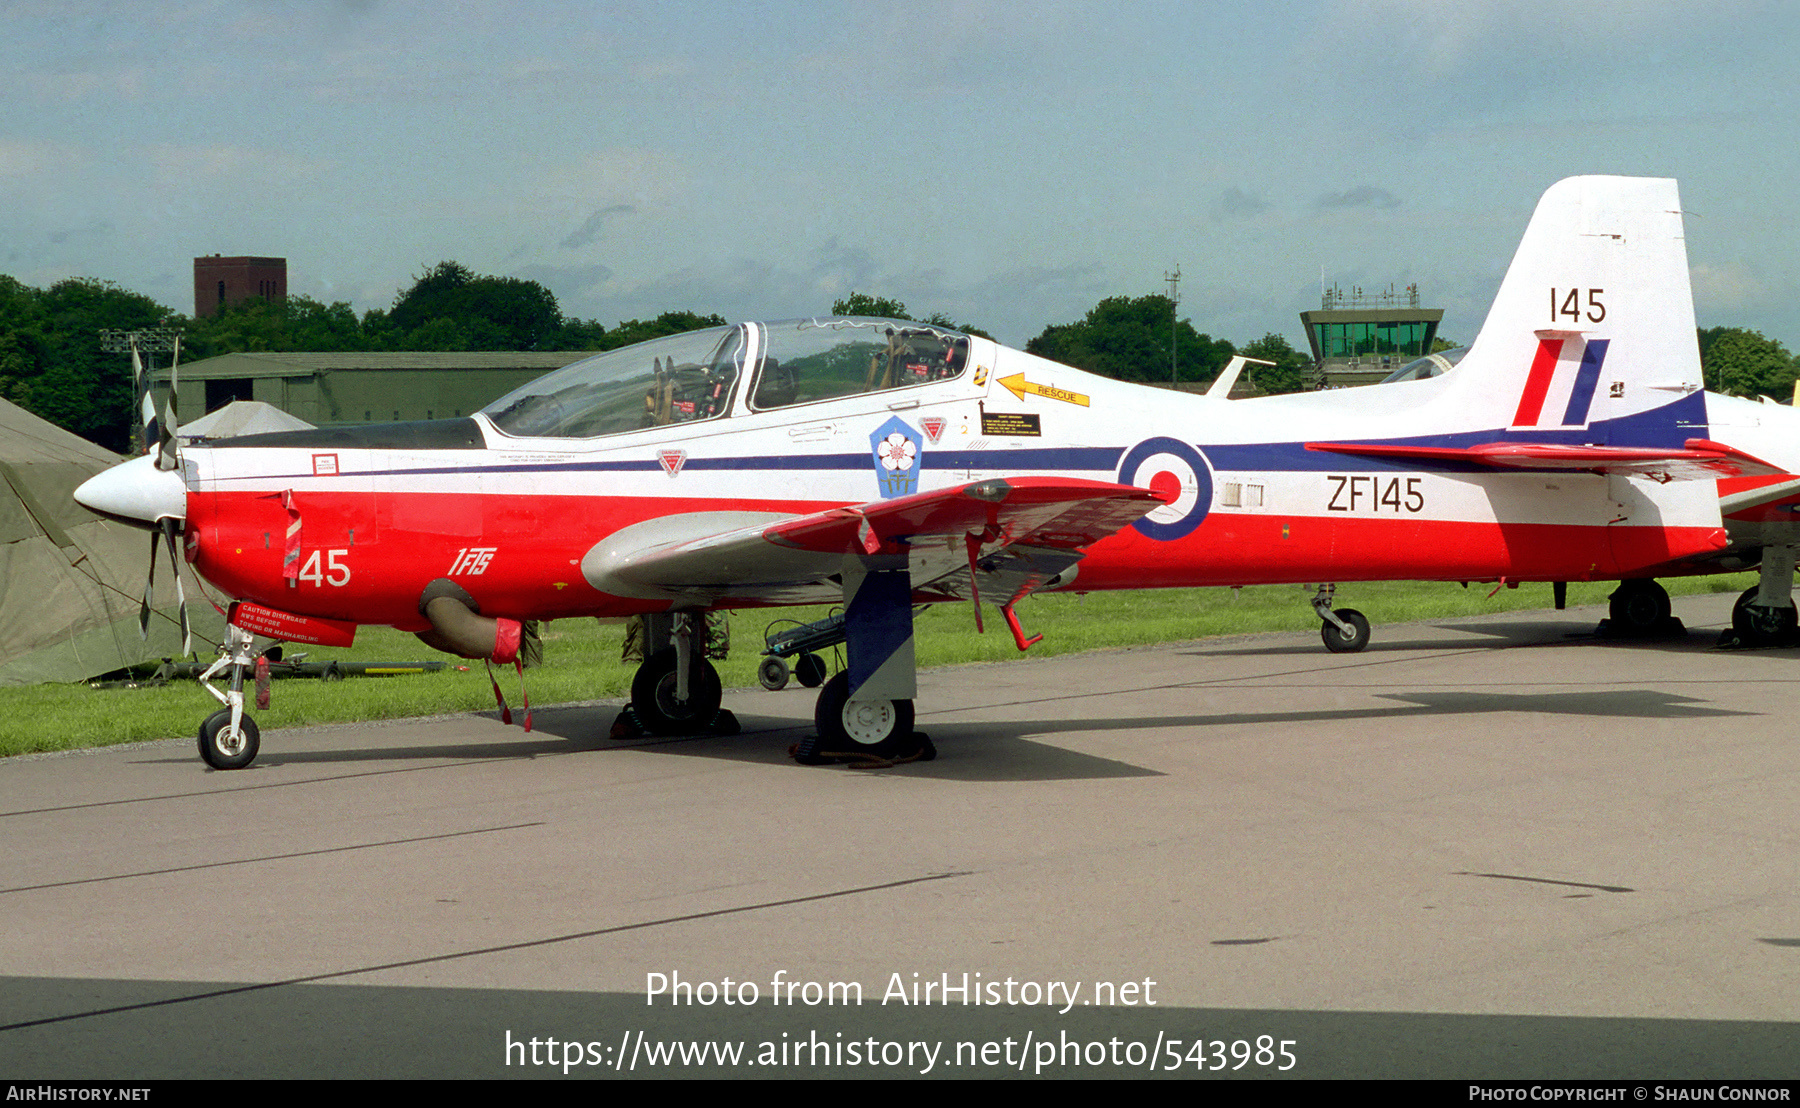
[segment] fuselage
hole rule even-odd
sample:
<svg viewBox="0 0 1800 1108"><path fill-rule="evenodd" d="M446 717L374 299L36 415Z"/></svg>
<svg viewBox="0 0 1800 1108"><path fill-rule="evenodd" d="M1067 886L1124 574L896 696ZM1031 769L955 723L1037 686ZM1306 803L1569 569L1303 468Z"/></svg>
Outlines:
<svg viewBox="0 0 1800 1108"><path fill-rule="evenodd" d="M626 528L701 513L803 514L995 478L1052 474L1153 489L1165 503L1134 525L1097 543L1059 587L1083 590L1387 579L1586 581L1699 570L1724 544L1713 481L1666 484L1586 473L1462 471L1310 450L1308 442L1476 440L1504 432L1505 418L1479 427L1450 396L1450 376L1349 390L1230 401L1108 380L976 338L953 337L891 377L842 395L811 397L772 391L774 367L807 364L784 354L778 325L748 324L729 330L711 378L695 371L680 390L655 384L677 375L660 360L643 396L636 427L570 415L576 384L495 406L469 419L254 436L186 450L187 550L198 571L232 596L305 615L422 630L417 598L427 582L446 577L465 587L487 615L546 619L667 609L669 602L607 594L583 576L583 555ZM1706 400L1699 393L1671 400L1705 422ZM834 601L828 581L783 599Z"/></svg>

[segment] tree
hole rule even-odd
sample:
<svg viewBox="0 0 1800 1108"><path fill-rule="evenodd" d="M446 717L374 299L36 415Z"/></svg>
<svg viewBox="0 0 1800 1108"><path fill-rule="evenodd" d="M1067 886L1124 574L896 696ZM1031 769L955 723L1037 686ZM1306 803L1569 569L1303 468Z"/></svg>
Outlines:
<svg viewBox="0 0 1800 1108"><path fill-rule="evenodd" d="M1738 328L1719 327L1699 330L1698 335L1703 376L1706 387L1713 391L1746 397L1768 395L1778 400L1792 399L1797 372L1796 359L1780 342L1766 338L1760 332Z"/></svg>
<svg viewBox="0 0 1800 1108"><path fill-rule="evenodd" d="M956 322L942 312L934 313L920 321L910 314L903 302L883 297L877 297L853 291L848 297L834 302L831 309L832 315L847 316L862 316L923 322L932 325L992 340L992 336L985 331L970 325Z"/></svg>
<svg viewBox="0 0 1800 1108"><path fill-rule="evenodd" d="M553 347L563 328L563 316L554 294L537 282L512 278L476 275L459 263L445 260L424 272L409 289L399 294L385 320L404 336L400 341L410 349L537 350ZM462 346L436 345L454 338L462 340Z"/></svg>
<svg viewBox="0 0 1800 1108"><path fill-rule="evenodd" d="M1264 337L1243 347L1237 352L1247 357L1274 362L1275 366L1246 366L1245 373L1262 392L1270 394L1298 392L1302 387L1302 376L1309 360L1295 350L1284 337L1276 333L1267 333Z"/></svg>
<svg viewBox="0 0 1800 1108"><path fill-rule="evenodd" d="M363 327L348 302L341 301L327 305L304 296L291 296L279 300L252 298L226 306L211 316L179 321L184 330L184 360L239 352L340 351L368 349Z"/></svg>
<svg viewBox="0 0 1800 1108"><path fill-rule="evenodd" d="M1165 295L1153 294L1140 297L1114 297L1101 301L1079 322L1049 327L1026 345L1027 352L1116 379L1145 382L1167 382L1171 380L1170 338L1173 330L1180 381L1203 382L1214 378L1234 351L1232 344L1196 331L1189 320L1175 321L1175 303Z"/></svg>
<svg viewBox="0 0 1800 1108"><path fill-rule="evenodd" d="M701 315L688 311L674 311L663 313L651 321L637 320L622 321L604 336L606 344L600 349L612 349L669 335L724 325L728 322L718 315Z"/></svg>
<svg viewBox="0 0 1800 1108"><path fill-rule="evenodd" d="M29 371L28 361L35 357L37 365L18 389L18 403L36 414L118 453L129 449L132 428L138 418L135 411L135 385L128 356L100 351L99 332L104 329L135 330L168 325L172 314L168 308L110 282L86 278L72 278L58 282L34 297L37 309L25 326L11 333L10 350L15 368Z"/></svg>
<svg viewBox="0 0 1800 1108"><path fill-rule="evenodd" d="M8 276L0 275L0 396L15 403L26 403L26 392L47 366L45 333L48 323L40 292Z"/></svg>
<svg viewBox="0 0 1800 1108"><path fill-rule="evenodd" d="M908 314L905 304L900 301L854 291L847 297L834 302L831 308L832 315L845 316L858 316L912 320L913 316Z"/></svg>

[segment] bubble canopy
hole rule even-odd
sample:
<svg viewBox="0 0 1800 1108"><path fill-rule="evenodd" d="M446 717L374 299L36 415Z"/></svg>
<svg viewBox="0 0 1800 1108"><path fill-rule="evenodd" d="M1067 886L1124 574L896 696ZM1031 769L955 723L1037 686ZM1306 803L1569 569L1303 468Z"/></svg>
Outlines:
<svg viewBox="0 0 1800 1108"><path fill-rule="evenodd" d="M607 352L569 365L509 393L481 410L499 431L514 437L593 438L679 423L722 418L734 410L766 411L872 393L908 388L961 377L968 367L968 336L932 324L858 317L825 317L726 326L664 337ZM740 382L750 381L739 404Z"/></svg>
<svg viewBox="0 0 1800 1108"><path fill-rule="evenodd" d="M611 351L571 364L518 388L481 410L500 431L516 437L595 437L720 415L724 413L741 370L746 340L744 325L713 328L660 338Z"/></svg>

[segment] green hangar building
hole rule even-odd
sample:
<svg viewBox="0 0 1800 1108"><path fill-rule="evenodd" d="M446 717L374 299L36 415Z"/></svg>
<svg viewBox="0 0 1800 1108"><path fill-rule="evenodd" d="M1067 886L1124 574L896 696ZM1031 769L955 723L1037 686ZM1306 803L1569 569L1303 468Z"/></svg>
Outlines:
<svg viewBox="0 0 1800 1108"><path fill-rule="evenodd" d="M344 424L449 418L469 415L522 384L591 355L588 351L235 353L184 364L178 368L178 413L187 420L217 409L236 399L264 402L315 425ZM167 369L155 371L160 384L166 385Z"/></svg>

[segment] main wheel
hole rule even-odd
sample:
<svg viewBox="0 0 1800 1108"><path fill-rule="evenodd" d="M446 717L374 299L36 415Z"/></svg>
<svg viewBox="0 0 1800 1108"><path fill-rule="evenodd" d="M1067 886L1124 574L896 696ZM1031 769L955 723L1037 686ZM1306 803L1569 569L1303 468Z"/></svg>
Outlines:
<svg viewBox="0 0 1800 1108"><path fill-rule="evenodd" d="M1671 614L1670 599L1665 589L1652 579L1633 579L1624 581L1609 597L1609 613L1612 630L1631 635L1647 635L1659 630Z"/></svg>
<svg viewBox="0 0 1800 1108"><path fill-rule="evenodd" d="M223 709L209 716L200 726L198 737L199 754L208 765L217 770L233 770L247 767L255 758L259 750L260 741L258 727L248 714L241 714L239 726L235 731L230 727L231 713L229 709Z"/></svg>
<svg viewBox="0 0 1800 1108"><path fill-rule="evenodd" d="M1733 606L1732 626L1746 645L1774 642L1793 635L1800 626L1800 614L1794 606L1771 608L1756 604L1761 587L1752 587L1741 595Z"/></svg>
<svg viewBox="0 0 1800 1108"><path fill-rule="evenodd" d="M706 729L717 715L722 699L721 683L716 670L708 660L698 658L690 674L690 696L685 700L677 699L677 657L674 648L667 648L656 653L640 666L632 682L632 704L641 723L652 733L662 735L692 734Z"/></svg>
<svg viewBox="0 0 1800 1108"><path fill-rule="evenodd" d="M912 700L850 700L848 671L837 674L824 684L815 706L815 722L818 732L818 746L803 753L858 753L880 758L892 758L909 752L912 741L914 709Z"/></svg>
<svg viewBox="0 0 1800 1108"><path fill-rule="evenodd" d="M816 653L804 653L798 659L795 666L795 674L802 685L809 688L817 688L826 680L827 670L826 664Z"/></svg>
<svg viewBox="0 0 1800 1108"><path fill-rule="evenodd" d="M758 678L763 687L770 691L779 691L788 685L790 673L789 668L785 660L777 656L772 655L765 658L758 666Z"/></svg>
<svg viewBox="0 0 1800 1108"><path fill-rule="evenodd" d="M1331 653L1349 653L1360 652L1367 646L1370 639L1370 626L1368 621L1358 610L1343 608L1333 610L1333 614L1349 626L1350 630L1346 631L1329 621L1322 621L1321 636L1325 646Z"/></svg>

